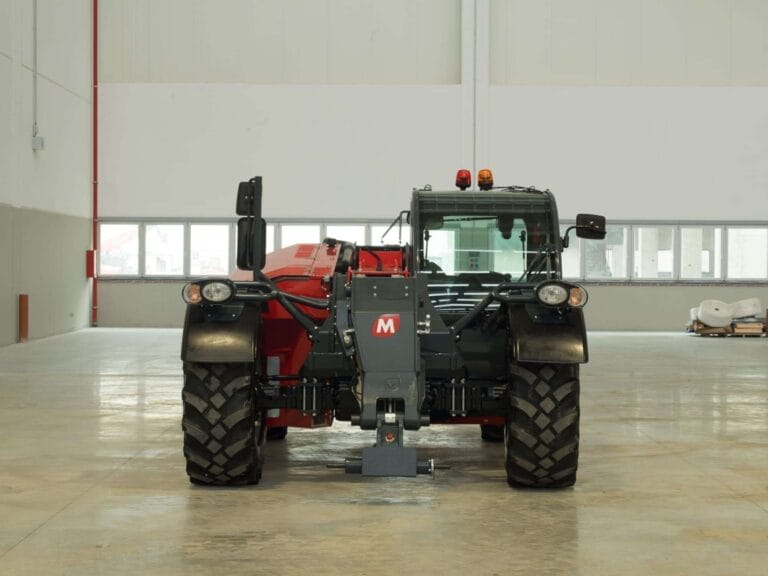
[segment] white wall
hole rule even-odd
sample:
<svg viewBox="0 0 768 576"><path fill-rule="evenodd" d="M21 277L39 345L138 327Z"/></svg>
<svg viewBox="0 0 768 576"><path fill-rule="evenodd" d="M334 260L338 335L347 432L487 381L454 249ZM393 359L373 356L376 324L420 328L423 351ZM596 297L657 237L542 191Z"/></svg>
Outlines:
<svg viewBox="0 0 768 576"><path fill-rule="evenodd" d="M460 0L236 0L200 1L178 0L103 0L101 4L100 52L103 82L191 83L310 84L456 84L460 77Z"/></svg>
<svg viewBox="0 0 768 576"><path fill-rule="evenodd" d="M412 186L450 187L457 167L493 167L499 182L549 187L558 195L564 218L581 211L603 212L610 219L768 219L768 6L763 0L366 0L232 0L214 3L197 0L102 0L102 187L104 216L230 216L235 182L258 173L266 177L265 215L275 217L387 217L405 207Z"/></svg>
<svg viewBox="0 0 768 576"><path fill-rule="evenodd" d="M552 188L558 198L561 217L573 218L577 212L603 213L610 219L658 219L768 220L768 87L695 87L491 86L489 100L491 122L488 131L487 163L495 169L498 183L513 182Z"/></svg>
<svg viewBox="0 0 768 576"><path fill-rule="evenodd" d="M0 0L0 130L0 203L84 217L90 215L90 45L90 2L86 0L57 1L53 0L38 0L38 115L39 135L45 139L45 150L36 152L31 149L30 140L33 122L32 91L32 0Z"/></svg>
<svg viewBox="0 0 768 576"><path fill-rule="evenodd" d="M768 85L768 3L763 0L490 0L491 80L493 84L523 85L697 86Z"/></svg>
<svg viewBox="0 0 768 576"><path fill-rule="evenodd" d="M85 277L85 252L90 245L91 185L91 124L90 111L91 13L89 0L38 0L38 133L45 139L45 150L34 152L31 147L33 119L33 2L29 0L0 0L0 223L3 230L0 245L0 270L0 346L15 341L17 334L17 301L19 293L30 296L30 338L38 338L88 325L88 282Z"/></svg>
<svg viewBox="0 0 768 576"><path fill-rule="evenodd" d="M233 217L237 182L261 174L265 183L264 214L268 217L392 217L409 204L411 186L429 183L446 187L451 186L455 167L462 164L462 89L457 86L273 86L202 84L103 84L101 88L101 212L103 216Z"/></svg>
<svg viewBox="0 0 768 576"><path fill-rule="evenodd" d="M101 164L102 216L232 216L236 182L258 174L265 178L265 214L269 217L390 217L407 206L413 185L450 186L456 167L471 161L463 146L472 129L464 121L468 95L461 85L461 0L269 1L234 0L213 3L176 0L131 1L103 0L101 14Z"/></svg>
<svg viewBox="0 0 768 576"><path fill-rule="evenodd" d="M498 181L548 186L557 193L562 217L573 217L577 211L594 211L615 219L768 219L768 42L768 1L750 0L491 0L489 8L490 37L488 98L480 106L488 105L489 125L480 127L478 147L489 165L495 167Z"/></svg>

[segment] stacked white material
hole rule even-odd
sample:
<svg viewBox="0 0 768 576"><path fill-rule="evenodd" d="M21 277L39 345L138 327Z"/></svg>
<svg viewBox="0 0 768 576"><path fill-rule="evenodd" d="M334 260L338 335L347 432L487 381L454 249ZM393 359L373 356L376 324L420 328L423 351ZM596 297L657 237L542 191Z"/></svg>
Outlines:
<svg viewBox="0 0 768 576"><path fill-rule="evenodd" d="M733 314L734 321L740 321L746 319L762 319L763 310L759 298L751 298L735 302L732 304L733 308L732 314Z"/></svg>
<svg viewBox="0 0 768 576"><path fill-rule="evenodd" d="M690 312L692 322L698 321L710 327L728 327L734 322L763 322L763 311L761 303L758 298L748 298L750 299L741 300L731 304L716 300L705 300L701 302L698 308L692 308Z"/></svg>
<svg viewBox="0 0 768 576"><path fill-rule="evenodd" d="M704 324L711 327L726 327L730 326L733 320L733 310L732 305L716 300L705 300L700 303L698 314L698 320Z"/></svg>
<svg viewBox="0 0 768 576"><path fill-rule="evenodd" d="M690 324L694 324L696 322L700 321L699 316L699 310L700 306L695 306L691 308L690 309Z"/></svg>

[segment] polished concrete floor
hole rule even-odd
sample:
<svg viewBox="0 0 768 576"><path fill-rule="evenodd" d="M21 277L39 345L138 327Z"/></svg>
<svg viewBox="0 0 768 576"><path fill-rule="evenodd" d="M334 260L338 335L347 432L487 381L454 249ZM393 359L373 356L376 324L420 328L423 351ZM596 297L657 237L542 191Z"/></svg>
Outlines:
<svg viewBox="0 0 768 576"><path fill-rule="evenodd" d="M315 575L431 574L450 575L566 574L675 575L768 574L768 339L700 338L677 334L592 333L592 361L583 371L581 464L576 488L553 492L511 490L505 482L502 446L482 443L477 428L438 426L410 435L410 443L452 469L416 479L363 479L325 468L326 463L343 459L371 442L371 434L352 430L345 424L322 430L290 431L287 441L268 445L265 477L259 486L242 489L206 489L188 484L181 453L179 332L171 330L122 330L96 329L0 349L0 574L226 574Z"/></svg>

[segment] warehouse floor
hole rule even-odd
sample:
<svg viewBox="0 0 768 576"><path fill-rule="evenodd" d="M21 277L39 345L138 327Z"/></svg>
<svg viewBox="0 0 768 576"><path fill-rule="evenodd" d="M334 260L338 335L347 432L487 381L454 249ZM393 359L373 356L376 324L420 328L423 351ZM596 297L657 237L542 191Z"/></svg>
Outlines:
<svg viewBox="0 0 768 576"><path fill-rule="evenodd" d="M700 338L677 334L592 333L592 362L583 370L582 459L576 488L553 492L511 490L505 482L502 445L481 443L478 428L437 426L409 436L424 454L452 467L429 479L361 479L324 467L369 445L373 437L340 424L331 429L289 432L288 440L268 445L265 477L259 486L242 489L205 489L187 483L181 451L179 331L97 329L0 349L0 574L406 574L690 574L766 574L768 553L768 339Z"/></svg>

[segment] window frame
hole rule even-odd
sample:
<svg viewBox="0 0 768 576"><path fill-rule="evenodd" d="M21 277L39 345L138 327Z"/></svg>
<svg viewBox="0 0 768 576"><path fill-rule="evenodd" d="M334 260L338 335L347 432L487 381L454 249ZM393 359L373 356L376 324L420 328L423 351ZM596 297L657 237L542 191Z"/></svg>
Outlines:
<svg viewBox="0 0 768 576"><path fill-rule="evenodd" d="M573 230L570 238L572 243L579 242L579 277L569 276L566 280L592 285L768 285L768 275L762 278L740 279L728 278L728 249L730 228L755 228L768 230L768 221L662 220L635 220L617 219L608 221L610 225L625 227L627 231L626 250L627 276L619 278L587 278L586 273L586 251L584 243L589 241L578 238ZM165 218L101 218L100 226L114 224L137 225L139 234L138 275L100 274L101 254L98 255L98 278L107 281L134 281L138 280L175 282L191 278L191 225L228 224L230 228L229 241L230 270L236 266L236 252L237 220L230 218L189 218L185 219ZM634 274L634 243L635 227L673 226L673 278L637 278ZM718 227L721 231L720 277L706 278L681 278L682 228ZM184 276L148 275L145 270L146 248L146 225L179 224L184 226ZM367 244L373 245L373 227L391 225L391 219L330 218L326 219L277 219L268 220L268 225L273 226L273 244L278 251L282 241L282 230L284 225L319 225L321 240L327 236L327 226L364 225ZM559 223L564 229L576 223L574 219L563 219ZM404 244L410 241L410 237L404 236Z"/></svg>
<svg viewBox="0 0 768 576"><path fill-rule="evenodd" d="M698 223L686 223L678 224L676 228L675 249L675 257L676 281L682 284L711 284L724 283L726 273L727 227L720 224L704 222ZM711 228L716 231L720 229L720 253L719 258L720 274L716 276L713 274L712 278L684 278L682 274L682 235L683 229L694 229L697 228Z"/></svg>
<svg viewBox="0 0 768 576"><path fill-rule="evenodd" d="M189 224L184 222L172 221L143 221L141 225L139 240L139 253L141 259L139 269L141 277L175 280L187 278L188 274L187 260L188 252L187 248L189 237ZM182 270L182 274L149 274L146 272L147 242L147 226L161 226L163 225L182 226L182 243L183 247Z"/></svg>
<svg viewBox="0 0 768 576"><path fill-rule="evenodd" d="M275 244L276 250L280 250L295 244L289 244L285 246L282 245L283 237L283 226L317 226L318 230L318 242L322 242L326 237L326 224L319 221L302 221L298 222L292 221L282 222L279 224L280 232L279 236L280 242Z"/></svg>
<svg viewBox="0 0 768 576"><path fill-rule="evenodd" d="M560 255L561 273L563 266L563 253L567 250L571 248L577 249L578 255L578 267L579 271L577 276L568 276L562 275L562 279L568 281L583 282L585 275L585 251L582 242L582 238L577 237L575 228L569 234L569 248L564 248ZM566 230L571 226L575 225L575 222L570 223L562 220L559 225L559 234L562 239Z"/></svg>
<svg viewBox="0 0 768 576"><path fill-rule="evenodd" d="M101 274L101 258L102 254L101 250L97 250L97 264L96 262L97 277L101 279L135 280L143 278L144 267L143 262L143 249L144 227L145 222L139 219L129 219L131 220L99 221L99 240L101 240L101 227L104 225L133 225L137 226L137 233L138 249L137 256L138 260L137 265L137 274Z"/></svg>
<svg viewBox="0 0 768 576"><path fill-rule="evenodd" d="M363 227L364 243L365 245L369 245L371 241L371 227L369 223L364 221L352 222L339 222L334 220L330 220L321 224L321 232L322 240L330 236L328 230L329 227L342 227L346 226L351 227ZM336 238L342 240L346 240L343 238Z"/></svg>
<svg viewBox="0 0 768 576"><path fill-rule="evenodd" d="M642 223L637 222L627 225L629 231L628 246L631 252L628 256L628 263L631 267L628 271L627 277L633 282L638 283L666 283L678 281L680 277L681 251L680 248L680 225L655 223ZM654 228L660 229L663 228L671 228L672 238L672 266L671 277L667 278L659 277L646 277L637 275L635 270L636 266L636 242L635 237L639 230L643 229Z"/></svg>
<svg viewBox="0 0 768 576"><path fill-rule="evenodd" d="M768 281L768 226L743 223L724 225L725 239L723 250L724 254L722 274L725 281L730 284L735 283L745 283L764 282ZM765 256L766 274L764 277L744 278L732 278L729 276L728 257L731 229L761 229L766 233Z"/></svg>
<svg viewBox="0 0 768 576"><path fill-rule="evenodd" d="M236 246L237 221L189 221L186 226L187 232L184 249L185 255L185 278L194 278L207 277L206 275L198 274L192 274L191 269L192 257L191 242L192 226L212 226L227 225L229 226L227 237L228 244L227 257L228 257L227 268L230 271L223 273L228 276L234 267L236 267ZM146 277L155 279L163 277L151 276ZM220 275L215 276L220 278Z"/></svg>
<svg viewBox="0 0 768 576"><path fill-rule="evenodd" d="M625 275L618 277L592 277L588 276L587 271L586 248L584 243L581 246L582 251L580 263L581 266L580 275L584 283L599 284L615 284L635 282L647 282L648 280L633 279L632 275L634 268L634 231L631 224L621 221L609 221L606 226L624 228L625 232ZM575 225L575 221L564 221L569 225ZM589 238L584 240L585 243L590 242Z"/></svg>

